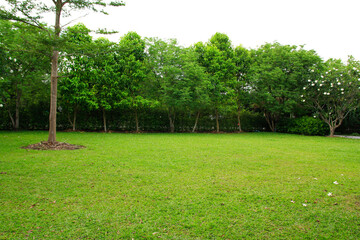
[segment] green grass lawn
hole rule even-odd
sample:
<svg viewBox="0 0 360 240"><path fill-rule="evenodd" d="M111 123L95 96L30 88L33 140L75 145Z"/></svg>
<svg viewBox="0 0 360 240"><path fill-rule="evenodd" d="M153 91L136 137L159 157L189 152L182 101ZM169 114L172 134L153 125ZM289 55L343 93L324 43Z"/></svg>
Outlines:
<svg viewBox="0 0 360 240"><path fill-rule="evenodd" d="M58 141L84 145L87 149L56 151L41 151L20 149L20 147L46 140L48 132L0 132L0 239L80 239L263 239L360 239L360 140L264 133L224 134L150 134L58 133Z"/></svg>

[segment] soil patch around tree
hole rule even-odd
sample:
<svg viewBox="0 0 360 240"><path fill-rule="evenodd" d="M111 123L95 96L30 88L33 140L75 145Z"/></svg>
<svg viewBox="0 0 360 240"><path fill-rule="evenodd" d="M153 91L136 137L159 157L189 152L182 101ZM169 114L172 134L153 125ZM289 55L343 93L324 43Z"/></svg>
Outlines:
<svg viewBox="0 0 360 240"><path fill-rule="evenodd" d="M34 144L32 144L27 146L21 147L22 149L41 150L75 150L85 148L85 146L79 145L75 145L67 143L62 142L58 142L50 143L46 141L42 141L42 142Z"/></svg>

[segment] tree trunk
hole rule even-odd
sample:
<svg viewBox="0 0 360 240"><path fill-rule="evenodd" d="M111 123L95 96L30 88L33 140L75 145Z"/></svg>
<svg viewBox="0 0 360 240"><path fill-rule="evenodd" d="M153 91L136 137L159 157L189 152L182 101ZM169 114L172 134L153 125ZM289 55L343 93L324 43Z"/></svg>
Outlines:
<svg viewBox="0 0 360 240"><path fill-rule="evenodd" d="M264 113L265 118L269 126L271 131L274 132L276 132L276 125L274 120L270 113Z"/></svg>
<svg viewBox="0 0 360 240"><path fill-rule="evenodd" d="M72 130L75 131L76 131L76 126L77 112L77 107L75 107L73 115Z"/></svg>
<svg viewBox="0 0 360 240"><path fill-rule="evenodd" d="M216 130L218 134L220 132L219 123L219 118L218 109L214 110L216 111Z"/></svg>
<svg viewBox="0 0 360 240"><path fill-rule="evenodd" d="M241 111L241 107L239 105L237 114L238 124L238 128L239 132L242 132L241 124L240 115Z"/></svg>
<svg viewBox="0 0 360 240"><path fill-rule="evenodd" d="M175 120L175 114L173 114L174 116L172 117L172 114L170 109L168 113L168 114L170 125L170 132L173 133L175 132L175 128L174 124Z"/></svg>
<svg viewBox="0 0 360 240"><path fill-rule="evenodd" d="M334 137L335 133L335 130L336 128L332 126L330 126L330 135L328 136L333 137Z"/></svg>
<svg viewBox="0 0 360 240"><path fill-rule="evenodd" d="M107 132L106 116L106 115L104 107L103 109L103 117L104 131Z"/></svg>
<svg viewBox="0 0 360 240"><path fill-rule="evenodd" d="M13 129L15 129L15 122L10 110L11 109L8 109L8 113L12 124Z"/></svg>
<svg viewBox="0 0 360 240"><path fill-rule="evenodd" d="M194 133L197 127L198 122L200 114L200 110L197 114L196 119L192 132Z"/></svg>
<svg viewBox="0 0 360 240"><path fill-rule="evenodd" d="M58 70L58 65L59 51L58 51L54 48L53 47L53 52L51 60L51 96L50 103L49 126L49 130L48 143L52 143L56 142L56 124L57 102L57 92ZM59 38L61 30L60 24L60 20L62 7L62 1L58 1L56 4L55 28L55 41Z"/></svg>
<svg viewBox="0 0 360 240"><path fill-rule="evenodd" d="M20 119L19 113L21 101L21 91L17 86L16 89L16 94L17 94L16 98L16 102L15 117L15 130L18 130L19 128L19 117Z"/></svg>
<svg viewBox="0 0 360 240"><path fill-rule="evenodd" d="M136 128L136 132L139 133L140 131L138 117L137 109L135 109L135 116Z"/></svg>

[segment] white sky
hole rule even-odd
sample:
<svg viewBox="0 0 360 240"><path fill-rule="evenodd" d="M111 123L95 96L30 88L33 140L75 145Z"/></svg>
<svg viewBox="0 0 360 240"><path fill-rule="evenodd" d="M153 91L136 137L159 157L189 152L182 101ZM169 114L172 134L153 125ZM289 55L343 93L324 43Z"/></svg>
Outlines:
<svg viewBox="0 0 360 240"><path fill-rule="evenodd" d="M306 49L315 49L324 60L332 57L346 60L349 54L360 60L360 16L359 12L360 6L360 0L216 0L125 0L126 6L108 9L109 15L92 13L76 22L82 22L90 29L106 28L110 30L118 30L119 34L105 36L113 41L118 41L120 37L130 31L135 31L143 37L176 38L182 46L188 46L199 41L207 42L214 33L220 32L228 35L234 46L242 45L248 48L256 48L267 42L279 41L283 45L287 44L304 45ZM62 23L66 23L65 18Z"/></svg>

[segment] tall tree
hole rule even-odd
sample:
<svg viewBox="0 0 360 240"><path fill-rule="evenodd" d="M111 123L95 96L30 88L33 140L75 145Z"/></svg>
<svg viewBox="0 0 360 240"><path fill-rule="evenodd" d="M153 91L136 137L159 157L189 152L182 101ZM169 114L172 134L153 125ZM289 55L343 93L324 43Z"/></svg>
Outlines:
<svg viewBox="0 0 360 240"><path fill-rule="evenodd" d="M140 109L142 109L146 107L150 107L153 103L150 98L147 98L144 91L144 82L146 78L145 53L145 41L135 32L129 32L120 39L119 46L120 52L118 58L118 62L120 74L120 80L122 83L122 95L120 101L118 105L126 106L134 112L136 127L136 132L140 131L139 121L139 117L138 117Z"/></svg>
<svg viewBox="0 0 360 240"><path fill-rule="evenodd" d="M322 61L320 57L313 51L308 51L299 46L282 45L278 43L268 43L253 51L254 62L251 67L251 82L250 86L254 91L254 102L257 107L262 110L270 128L274 133L276 130L276 126L280 118L285 114L290 114L294 112L294 108L300 103L299 94L313 67L321 65Z"/></svg>
<svg viewBox="0 0 360 240"><path fill-rule="evenodd" d="M44 50L36 41L45 36L36 28L20 23L13 23L8 21L0 20L0 49L2 71L0 71L0 75L1 79L0 84L0 98L8 112L13 128L17 130L20 124L20 109L25 95L30 93L35 86L43 84L44 76L49 69L48 59L46 55L39 53ZM29 48L35 49L38 51L28 51Z"/></svg>
<svg viewBox="0 0 360 240"><path fill-rule="evenodd" d="M79 23L71 27L68 27L64 34L64 38L68 40L68 56L62 58L60 64L62 71L62 75L64 75L60 80L60 85L59 87L63 109L67 110L69 122L71 123L73 131L76 130L76 124L77 114L80 109L86 107L92 107L96 106L94 100L94 92L91 83L91 69L94 65L93 60L88 54L81 54L83 48L85 53L89 51L87 48L92 48L92 37L89 35L90 31L84 24ZM70 113L73 113L72 118L70 117Z"/></svg>
<svg viewBox="0 0 360 240"><path fill-rule="evenodd" d="M341 60L331 59L326 62L326 66L324 70L315 68L310 70L313 74L311 78L308 79L306 84L303 88L302 101L313 109L316 115L322 119L329 127L330 137L334 136L336 130L342 123L345 118L353 111L360 107L360 62L356 60L351 56L348 59L347 64L343 64Z"/></svg>
<svg viewBox="0 0 360 240"><path fill-rule="evenodd" d="M106 38L99 38L94 41L95 54L91 57L93 61L90 73L90 82L91 82L94 101L93 107L102 111L103 123L105 133L108 131L108 127L106 115L107 111L114 109L121 100L123 96L123 84L120 77L121 73L119 70L119 64L117 60L118 50L118 46Z"/></svg>
<svg viewBox="0 0 360 240"><path fill-rule="evenodd" d="M241 122L240 115L245 105L245 104L249 102L249 94L250 90L249 83L249 74L252 61L250 51L245 48L241 46L235 47L234 60L236 67L236 81L234 81L232 87L234 91L233 97L236 107L237 112L238 128L239 132L242 132Z"/></svg>
<svg viewBox="0 0 360 240"><path fill-rule="evenodd" d="M212 108L215 113L216 125L216 131L220 132L219 117L220 111L230 102L231 96L233 93L231 86L236 79L236 68L235 63L233 58L234 52L229 38L226 34L217 33L213 35L207 44L198 43L195 45L196 51L200 54L199 61L202 66L205 67L206 71L209 76L211 87L209 93L209 99L210 99Z"/></svg>
<svg viewBox="0 0 360 240"><path fill-rule="evenodd" d="M56 142L56 122L57 100L58 70L59 51L60 49L59 41L62 28L60 23L62 15L68 15L74 11L79 10L91 10L97 12L99 11L105 13L104 8L107 6L122 6L125 4L121 1L113 0L112 1L98 0L53 0L46 3L38 0L5 0L10 5L11 9L7 10L4 7L0 9L0 18L8 20L12 20L22 22L36 27L45 31L47 31L45 24L41 22L43 13L52 13L54 17L54 31L49 33L52 37L50 44L52 46L51 69L51 95L49 121L49 133L48 142L52 143Z"/></svg>
<svg viewBox="0 0 360 240"><path fill-rule="evenodd" d="M183 48L179 46L175 40L164 41L157 39L148 39L149 65L152 71L150 75L150 79L153 83L153 89L158 89L157 94L157 99L168 112L169 124L171 133L175 131L175 120L177 115L182 112L196 112L196 122L194 128L195 130L200 111L206 106L208 101L206 87L208 87L205 82L207 79L204 69L198 64L196 54L193 48Z"/></svg>

